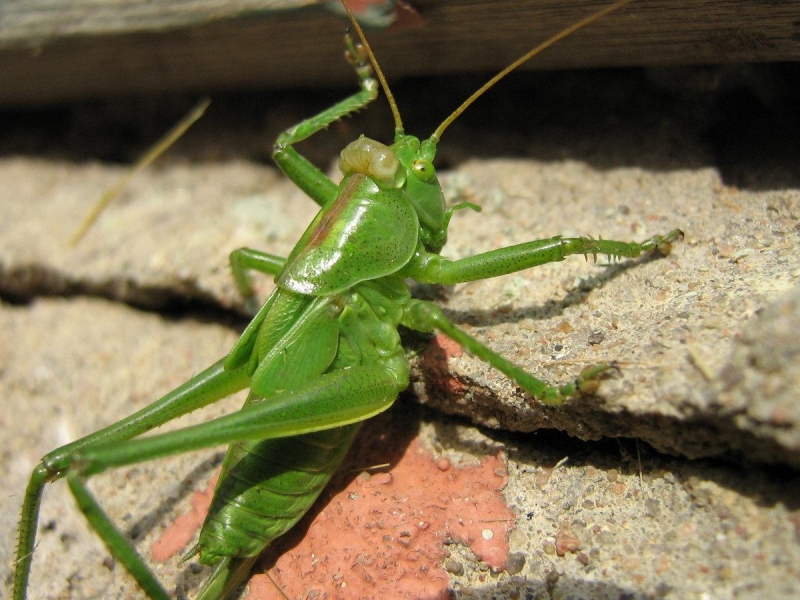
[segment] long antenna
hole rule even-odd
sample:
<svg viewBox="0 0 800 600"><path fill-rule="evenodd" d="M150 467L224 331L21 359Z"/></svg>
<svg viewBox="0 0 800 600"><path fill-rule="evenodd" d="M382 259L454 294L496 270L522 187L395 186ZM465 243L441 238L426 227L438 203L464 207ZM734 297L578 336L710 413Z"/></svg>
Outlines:
<svg viewBox="0 0 800 600"><path fill-rule="evenodd" d="M443 121L431 136L432 142L437 143L445 129L469 107L472 103L493 86L512 71L533 57L567 36L633 1L634 0L621 0L593 14L563 30L520 57L489 80L468 98L448 117Z"/></svg>
<svg viewBox="0 0 800 600"><path fill-rule="evenodd" d="M359 38L365 49L383 89L392 112L395 123L395 136L402 135L404 131L402 120L397 106L387 81L384 75L360 25L350 8L346 0L341 0L344 7L353 26L357 33Z"/></svg>

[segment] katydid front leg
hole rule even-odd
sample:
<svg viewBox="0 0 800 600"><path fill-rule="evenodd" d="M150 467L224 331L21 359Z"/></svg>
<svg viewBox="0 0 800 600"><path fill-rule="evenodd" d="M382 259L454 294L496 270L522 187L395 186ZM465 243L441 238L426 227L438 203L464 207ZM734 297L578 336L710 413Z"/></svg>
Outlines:
<svg viewBox="0 0 800 600"><path fill-rule="evenodd" d="M346 57L356 71L359 78L361 90L324 111L284 131L276 140L273 151L273 158L287 176L319 205L323 207L335 200L338 194L338 187L323 173L295 150L292 145L309 137L345 116L361 109L377 98L379 91L378 81L373 77L373 70L367 54L360 44L355 43L351 35L345 33Z"/></svg>
<svg viewBox="0 0 800 600"><path fill-rule="evenodd" d="M596 256L600 254L611 257L638 258L642 253L655 252L665 255L670 254L672 243L683 237L683 231L676 229L664 235L654 236L640 243L586 238L564 238L560 236L528 242L479 254L471 257L453 261L434 254L422 252L402 271L404 275L423 283L435 283L447 285L484 279L512 273L548 263L560 261L570 255Z"/></svg>

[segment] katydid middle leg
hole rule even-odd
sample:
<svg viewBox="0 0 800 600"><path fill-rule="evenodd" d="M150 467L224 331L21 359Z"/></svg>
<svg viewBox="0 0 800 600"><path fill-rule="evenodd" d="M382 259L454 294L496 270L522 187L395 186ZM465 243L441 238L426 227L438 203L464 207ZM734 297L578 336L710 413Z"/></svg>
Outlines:
<svg viewBox="0 0 800 600"><path fill-rule="evenodd" d="M440 331L458 343L465 349L500 371L513 380L539 401L549 405L558 405L563 403L566 399L579 393L593 390L597 379L601 374L614 368L612 363L601 363L585 368L573 382L559 386L555 386L535 377L510 361L493 351L458 327L446 317L439 306L429 301L412 300L408 303L402 324L412 329L425 332Z"/></svg>
<svg viewBox="0 0 800 600"><path fill-rule="evenodd" d="M240 248L232 251L229 257L230 268L238 290L245 302L246 307L250 313L255 313L258 308L257 302L251 281L246 271L255 271L274 276L278 275L286 262L285 258L249 248Z"/></svg>

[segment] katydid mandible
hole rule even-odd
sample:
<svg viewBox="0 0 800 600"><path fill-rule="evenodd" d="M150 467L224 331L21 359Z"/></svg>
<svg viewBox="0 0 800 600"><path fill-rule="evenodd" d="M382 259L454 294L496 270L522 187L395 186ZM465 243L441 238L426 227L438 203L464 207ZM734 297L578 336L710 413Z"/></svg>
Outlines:
<svg viewBox="0 0 800 600"><path fill-rule="evenodd" d="M648 251L666 254L682 235L679 229L638 243L559 237L528 242L453 261L440 256L454 211L477 206L465 202L447 209L433 162L442 132L476 99L509 72L551 44L633 0L622 0L570 27L521 57L473 94L424 141L406 134L386 81L357 22L351 17L360 42L345 34L346 55L358 75L361 90L332 107L282 133L276 141L273 156L282 171L322 208L286 259L248 248L233 251L229 259L237 287L249 304L255 303L248 270L274 275L276 287L227 356L141 411L45 456L33 472L24 498L18 538L14 599L24 600L35 549L35 534L44 485L64 477L91 526L151 599L171 597L132 546L111 522L87 486L87 478L105 470L221 444L230 444L213 502L197 542L187 555L215 568L197 597L204 600L227 597L244 581L264 548L292 527L307 512L341 462L363 421L389 408L409 382L409 366L398 332L399 325L421 332L440 332L506 375L539 402L555 406L582 392L595 390L602 375L614 366L605 362L585 368L572 382L554 387L524 371L454 325L436 304L412 298L406 279L449 285L508 274L577 254L634 258ZM293 145L375 100L382 85L395 117L394 142L388 146L362 136L341 152L342 183L335 184L296 151ZM175 432L137 439L143 433L247 387L250 391L242 411Z"/></svg>

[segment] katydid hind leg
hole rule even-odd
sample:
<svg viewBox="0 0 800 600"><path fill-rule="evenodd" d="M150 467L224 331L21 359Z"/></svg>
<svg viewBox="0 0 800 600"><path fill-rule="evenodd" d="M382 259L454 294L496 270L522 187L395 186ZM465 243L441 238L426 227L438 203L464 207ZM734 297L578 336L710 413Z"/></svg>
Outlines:
<svg viewBox="0 0 800 600"><path fill-rule="evenodd" d="M67 476L68 484L78 506L90 525L106 545L115 560L122 564L134 578L148 597L154 600L168 600L170 596L135 549L113 522L89 489L84 480L71 471Z"/></svg>
<svg viewBox="0 0 800 600"><path fill-rule="evenodd" d="M297 390L287 392L273 402L255 404L239 412L182 430L130 441L117 441L100 447L84 446L80 451L59 457L60 470L58 476L68 475L75 498L87 512L87 518L117 559L128 567L152 597L160 598L160 585L145 573L148 569L94 500L83 482L92 475L113 467L133 464L156 458L217 445L276 436L291 436L334 428L350 423L357 423L387 409L407 383L407 373L395 373L399 360L388 369L383 366L362 367L346 371L338 371L313 381ZM15 599L24 599L34 544L35 524L43 487L50 480L40 476L29 495L34 499L23 508L18 558L19 568L15 582Z"/></svg>
<svg viewBox="0 0 800 600"><path fill-rule="evenodd" d="M59 448L45 456L33 472L25 493L19 526L14 584L14 599L21 600L25 598L36 541L36 526L43 493L47 484L68 474L76 453L101 445L114 445L146 432L178 417L228 396L246 387L249 378L240 370L226 371L221 360L158 400L130 416L99 431Z"/></svg>
<svg viewBox="0 0 800 600"><path fill-rule="evenodd" d="M89 476L113 467L128 465L213 446L238 442L301 435L363 421L389 408L399 394L408 385L408 365L404 356L399 354L383 365L364 366L330 372L295 389L277 393L264 402L250 404L240 411L197 425L172 432L86 450L72 459L80 465L81 474Z"/></svg>
<svg viewBox="0 0 800 600"><path fill-rule="evenodd" d="M272 528L256 536L249 519L256 523L266 515L255 515L261 508L251 505L244 513L225 496L213 506L209 515L213 519L216 505L222 512L214 522L224 529L230 526L232 515L252 549L250 557L237 546L231 555L215 555L201 536L200 560L214 564L221 558L226 564L216 569L204 587L201 598L215 598L217 589L234 590L247 576L251 559L257 556L266 544L292 527L305 513L325 486L349 447L361 421L387 409L407 383L407 375L402 373L396 378L393 367L373 366L336 371L289 392L248 406L240 412L186 429L96 449L76 457L76 470L70 471L70 484L77 498L89 513L87 518L118 561L126 566L152 597L161 598L158 583L138 555L91 497L77 494L86 489L84 479L108 468L141 462L145 460L221 444L268 438L254 447L256 453L273 456L271 463L262 466L255 472L239 473L239 478L226 478L224 484L236 498L249 489L248 481L264 478L274 490L262 489L259 495L274 494L274 499L262 509L271 515ZM295 490L294 480L300 477L306 480L311 474L315 478L303 484L305 498L300 498L298 490L286 496L283 488ZM206 537L211 540L219 539L211 527ZM303 446L304 439L309 439L309 445Z"/></svg>

